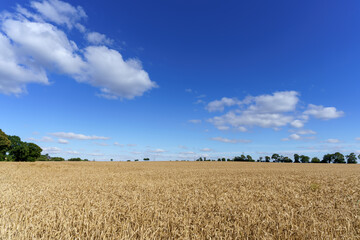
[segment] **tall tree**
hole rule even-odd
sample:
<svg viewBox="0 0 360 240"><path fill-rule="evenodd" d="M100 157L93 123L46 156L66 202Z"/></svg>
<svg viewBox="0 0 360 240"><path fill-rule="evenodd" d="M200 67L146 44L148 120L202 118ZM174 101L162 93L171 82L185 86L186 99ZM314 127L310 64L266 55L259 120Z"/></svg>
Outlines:
<svg viewBox="0 0 360 240"><path fill-rule="evenodd" d="M310 159L310 157L303 155L301 155L300 158L301 163L309 163Z"/></svg>
<svg viewBox="0 0 360 240"><path fill-rule="evenodd" d="M335 163L345 163L345 159L344 155L339 152L337 152L333 154L332 157L332 161Z"/></svg>
<svg viewBox="0 0 360 240"><path fill-rule="evenodd" d="M300 156L298 154L294 154L294 163L300 163L299 158L300 160Z"/></svg>
<svg viewBox="0 0 360 240"><path fill-rule="evenodd" d="M0 129L0 161L4 161L5 159L6 153L9 149L11 145L11 141L9 140L7 135Z"/></svg>
<svg viewBox="0 0 360 240"><path fill-rule="evenodd" d="M322 161L320 162L323 163L331 163L332 161L332 154L325 154L323 157Z"/></svg>
<svg viewBox="0 0 360 240"><path fill-rule="evenodd" d="M270 162L270 158L271 159L269 156L265 156L265 162ZM359 154L359 156L360 156L360 155Z"/></svg>
<svg viewBox="0 0 360 240"><path fill-rule="evenodd" d="M12 155L14 159L14 161L28 161L29 153L29 148L28 144L24 142L21 142L17 144L10 150L10 155Z"/></svg>
<svg viewBox="0 0 360 240"><path fill-rule="evenodd" d="M272 158L274 162L278 162L280 157L279 154L274 153L271 158Z"/></svg>
<svg viewBox="0 0 360 240"><path fill-rule="evenodd" d="M320 159L317 157L313 157L311 161L311 163L320 163Z"/></svg>
<svg viewBox="0 0 360 240"><path fill-rule="evenodd" d="M42 149L37 145L33 143L27 143L29 150L28 161L36 161L41 155Z"/></svg>
<svg viewBox="0 0 360 240"><path fill-rule="evenodd" d="M348 155L346 155L347 163L350 164L356 164L357 162L356 156L355 153L351 153Z"/></svg>

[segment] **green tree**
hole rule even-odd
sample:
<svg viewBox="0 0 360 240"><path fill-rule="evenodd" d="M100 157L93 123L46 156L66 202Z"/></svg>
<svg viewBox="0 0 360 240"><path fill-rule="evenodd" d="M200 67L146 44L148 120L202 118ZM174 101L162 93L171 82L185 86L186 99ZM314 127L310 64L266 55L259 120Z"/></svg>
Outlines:
<svg viewBox="0 0 360 240"><path fill-rule="evenodd" d="M331 163L332 161L332 154L326 154L323 156L323 160L322 158L321 163Z"/></svg>
<svg viewBox="0 0 360 240"><path fill-rule="evenodd" d="M29 147L27 143L19 141L21 142L19 143L12 148L11 147L10 154L11 155L12 155L14 159L14 161L28 161L29 153Z"/></svg>
<svg viewBox="0 0 360 240"><path fill-rule="evenodd" d="M311 163L320 163L320 159L317 157L313 157L311 161Z"/></svg>
<svg viewBox="0 0 360 240"><path fill-rule="evenodd" d="M145 161L149 161L151 159L147 158L142 159Z"/></svg>
<svg viewBox="0 0 360 240"><path fill-rule="evenodd" d="M294 154L294 163L300 163L299 158L300 160L300 156L298 154Z"/></svg>
<svg viewBox="0 0 360 240"><path fill-rule="evenodd" d="M332 161L335 163L345 163L345 159L344 155L339 152L337 152L333 154L332 157Z"/></svg>
<svg viewBox="0 0 360 240"><path fill-rule="evenodd" d="M356 164L357 162L356 155L353 153L348 154L350 155L346 155L347 163L350 164Z"/></svg>
<svg viewBox="0 0 360 240"><path fill-rule="evenodd" d="M272 160L273 158L273 162L278 162L280 157L280 156L281 155L274 153L271 158Z"/></svg>
<svg viewBox="0 0 360 240"><path fill-rule="evenodd" d="M283 157L282 160L282 162L288 163L292 163L293 161L288 157Z"/></svg>
<svg viewBox="0 0 360 240"><path fill-rule="evenodd" d="M36 161L41 155L42 149L37 145L33 143L27 143L29 150L29 154L27 160L28 161Z"/></svg>
<svg viewBox="0 0 360 240"><path fill-rule="evenodd" d="M301 163L309 163L310 159L310 157L303 155L301 155L300 158Z"/></svg>
<svg viewBox="0 0 360 240"><path fill-rule="evenodd" d="M5 159L6 153L9 149L11 145L11 141L9 140L7 135L0 129L0 161L4 161Z"/></svg>
<svg viewBox="0 0 360 240"><path fill-rule="evenodd" d="M249 155L246 156L246 161L253 162L254 162L253 158Z"/></svg>
<svg viewBox="0 0 360 240"><path fill-rule="evenodd" d="M270 157L269 156L265 156L265 162L270 162Z"/></svg>
<svg viewBox="0 0 360 240"><path fill-rule="evenodd" d="M65 161L65 159L61 157L53 157L52 156L51 161Z"/></svg>

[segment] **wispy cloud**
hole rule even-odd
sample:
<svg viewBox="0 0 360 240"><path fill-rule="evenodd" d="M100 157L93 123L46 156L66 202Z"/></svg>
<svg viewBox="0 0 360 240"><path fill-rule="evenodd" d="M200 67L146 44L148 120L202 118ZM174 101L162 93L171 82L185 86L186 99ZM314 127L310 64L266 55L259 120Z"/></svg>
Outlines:
<svg viewBox="0 0 360 240"><path fill-rule="evenodd" d="M111 139L108 137L100 136L96 136L94 135L90 136L82 134L80 134L69 132L56 132L54 133L50 133L50 135L64 139L68 139L85 140L104 140Z"/></svg>
<svg viewBox="0 0 360 240"><path fill-rule="evenodd" d="M234 143L232 144L239 143L249 143L253 141L246 139L231 139L220 137L214 137L212 138L211 139L211 140L227 143Z"/></svg>

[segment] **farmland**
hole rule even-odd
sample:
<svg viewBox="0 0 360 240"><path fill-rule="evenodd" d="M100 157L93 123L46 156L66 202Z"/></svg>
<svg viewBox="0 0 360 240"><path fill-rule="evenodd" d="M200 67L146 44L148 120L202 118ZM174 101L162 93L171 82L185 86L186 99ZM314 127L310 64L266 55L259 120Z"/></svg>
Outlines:
<svg viewBox="0 0 360 240"><path fill-rule="evenodd" d="M360 165L320 164L243 163L231 162L41 162L25 163L3 162L0 166L0 239L168 239L248 239L360 239Z"/></svg>

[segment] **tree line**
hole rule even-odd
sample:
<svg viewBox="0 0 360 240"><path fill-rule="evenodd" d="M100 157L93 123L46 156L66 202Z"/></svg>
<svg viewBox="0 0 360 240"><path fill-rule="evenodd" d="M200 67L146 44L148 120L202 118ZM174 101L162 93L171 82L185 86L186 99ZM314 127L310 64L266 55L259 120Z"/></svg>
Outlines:
<svg viewBox="0 0 360 240"><path fill-rule="evenodd" d="M309 156L303 155L294 154L294 160L286 156L280 155L275 153L271 156L259 157L259 159L255 160L249 155L236 156L232 159L228 158L218 158L217 161L225 161L244 162L268 162L293 163L338 163L357 164L357 158L360 160L360 153L358 156L354 153L350 153L349 155L344 155L340 152L336 152L332 154L325 154L321 160L317 157L310 158ZM195 161L215 161L217 160L213 160L200 157Z"/></svg>
<svg viewBox="0 0 360 240"><path fill-rule="evenodd" d="M48 154L42 155L42 150L39 146L34 143L30 143L22 141L20 137L13 135L15 136L6 135L0 128L0 161L18 161L16 162L23 161L29 162L38 161L65 161L65 159L61 157L50 157ZM75 158L71 158L66 161L88 161L87 159Z"/></svg>

